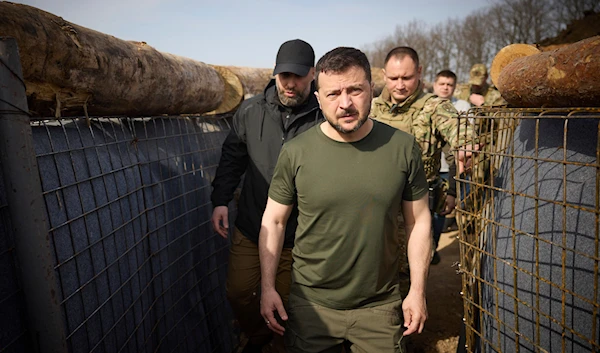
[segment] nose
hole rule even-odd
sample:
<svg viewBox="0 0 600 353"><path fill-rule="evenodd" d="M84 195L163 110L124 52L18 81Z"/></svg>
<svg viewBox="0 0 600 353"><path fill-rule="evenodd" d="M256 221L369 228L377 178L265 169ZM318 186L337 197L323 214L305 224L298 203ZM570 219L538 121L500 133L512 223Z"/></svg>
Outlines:
<svg viewBox="0 0 600 353"><path fill-rule="evenodd" d="M404 89L405 85L402 79L399 79L397 80L396 89L400 90Z"/></svg>
<svg viewBox="0 0 600 353"><path fill-rule="evenodd" d="M290 77L286 82L286 83L285 87L291 89L296 87L296 78L294 77Z"/></svg>
<svg viewBox="0 0 600 353"><path fill-rule="evenodd" d="M340 96L340 100L339 105L340 108L345 110L351 106L353 105L350 95L345 91L343 91Z"/></svg>

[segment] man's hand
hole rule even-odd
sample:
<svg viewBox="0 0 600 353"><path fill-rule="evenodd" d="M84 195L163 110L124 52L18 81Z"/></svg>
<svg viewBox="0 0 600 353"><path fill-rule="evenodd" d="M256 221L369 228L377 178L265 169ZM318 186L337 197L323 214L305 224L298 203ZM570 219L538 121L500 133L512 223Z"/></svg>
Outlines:
<svg viewBox="0 0 600 353"><path fill-rule="evenodd" d="M267 327L275 333L282 336L285 332L285 328L278 322L274 314L276 312L283 321L287 321L288 317L283 305L280 295L278 294L276 290L272 289L273 290L263 291L261 295L261 301L260 308L261 314L267 325Z"/></svg>
<svg viewBox="0 0 600 353"><path fill-rule="evenodd" d="M229 224L228 219L228 206L218 206L214 208L212 216L212 224L215 231L224 238L227 239L228 235Z"/></svg>
<svg viewBox="0 0 600 353"><path fill-rule="evenodd" d="M444 205L444 209L439 214L443 216L448 214L452 212L456 206L456 199L454 196L448 195L447 194L446 199Z"/></svg>
<svg viewBox="0 0 600 353"><path fill-rule="evenodd" d="M428 314L426 304L425 293L419 294L411 290L403 301L402 307L404 318L404 326L406 329L402 335L407 336L415 332L422 333L425 322L428 318Z"/></svg>
<svg viewBox="0 0 600 353"><path fill-rule="evenodd" d="M483 144L476 144L474 145L470 145L462 147L459 147L456 154L456 158L459 175L465 172L471 168L473 155L477 153L483 146Z"/></svg>
<svg viewBox="0 0 600 353"><path fill-rule="evenodd" d="M484 96L483 96L480 94L472 93L469 97L469 102L474 105L478 107L482 106L484 104L485 100Z"/></svg>

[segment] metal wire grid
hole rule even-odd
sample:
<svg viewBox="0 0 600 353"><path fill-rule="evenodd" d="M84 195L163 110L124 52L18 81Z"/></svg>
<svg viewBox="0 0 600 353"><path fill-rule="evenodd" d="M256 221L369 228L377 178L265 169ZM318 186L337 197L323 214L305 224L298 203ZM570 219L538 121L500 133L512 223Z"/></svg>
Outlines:
<svg viewBox="0 0 600 353"><path fill-rule="evenodd" d="M17 273L14 239L11 228L11 224L5 190L3 178L0 178L0 287L0 327L0 353L17 352L22 352L26 351L26 337L27 332L25 320L26 315L23 299L23 291L19 283Z"/></svg>
<svg viewBox="0 0 600 353"><path fill-rule="evenodd" d="M55 250L56 264L55 269L60 282L68 345L71 352L231 352L235 341L232 314L226 302L224 290L228 248L228 242L214 233L210 225L210 184L218 163L221 144L230 128L226 120L203 118L158 117L145 119L117 118L42 120L32 122L36 152L50 227L49 234Z"/></svg>
<svg viewBox="0 0 600 353"><path fill-rule="evenodd" d="M463 283L464 315L467 351L526 352L600 352L600 295L598 290L600 253L600 109L522 109L488 108L471 111L467 118L475 125L479 140L486 143L476 158L469 173L458 178L461 203L458 213Z"/></svg>

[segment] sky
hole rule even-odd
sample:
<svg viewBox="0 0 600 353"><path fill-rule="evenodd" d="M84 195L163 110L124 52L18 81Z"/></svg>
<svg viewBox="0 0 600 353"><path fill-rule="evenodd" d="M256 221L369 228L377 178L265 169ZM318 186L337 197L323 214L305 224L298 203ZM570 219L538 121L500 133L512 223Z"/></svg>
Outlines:
<svg viewBox="0 0 600 353"><path fill-rule="evenodd" d="M143 41L160 51L186 57L209 64L270 68L274 66L276 53L281 43L291 39L300 38L312 44L317 59L328 51L339 46L349 46L365 50L372 44L395 32L396 26L416 20L433 25L455 18L463 18L475 11L489 6L491 0L348 0L344 1L316 0L215 0L211 1L199 0L30 0L18 1L10 0L42 9L73 23L126 40Z"/></svg>

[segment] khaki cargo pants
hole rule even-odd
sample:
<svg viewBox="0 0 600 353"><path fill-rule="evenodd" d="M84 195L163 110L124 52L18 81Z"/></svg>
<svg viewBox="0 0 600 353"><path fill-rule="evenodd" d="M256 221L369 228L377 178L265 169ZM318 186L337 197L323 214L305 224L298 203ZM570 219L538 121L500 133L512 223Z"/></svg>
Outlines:
<svg viewBox="0 0 600 353"><path fill-rule="evenodd" d="M345 352L368 353L406 353L402 310L402 300L398 300L378 306L347 310L338 310L329 308L316 304L292 294L289 298L288 311L289 319L286 325L286 331L284 336L287 353L342 353L345 346Z"/></svg>
<svg viewBox="0 0 600 353"><path fill-rule="evenodd" d="M226 287L227 297L242 331L248 336L250 343L261 344L269 341L272 336L272 332L266 325L260 313L260 285L261 277L258 245L247 238L235 227L230 250ZM276 280L276 289L280 296L286 306L290 291L292 259L291 248L283 248L281 255Z"/></svg>

